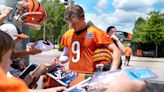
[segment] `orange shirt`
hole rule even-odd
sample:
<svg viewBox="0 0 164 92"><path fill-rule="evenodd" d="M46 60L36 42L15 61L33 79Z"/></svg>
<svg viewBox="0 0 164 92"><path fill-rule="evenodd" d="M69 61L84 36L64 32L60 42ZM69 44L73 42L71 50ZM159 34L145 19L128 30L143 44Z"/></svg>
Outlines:
<svg viewBox="0 0 164 92"><path fill-rule="evenodd" d="M21 80L14 77L7 77L3 70L0 68L0 92L28 92L28 88L25 83Z"/></svg>
<svg viewBox="0 0 164 92"><path fill-rule="evenodd" d="M74 71L78 73L92 73L94 72L93 65L92 55L93 55L95 49L100 46L104 44L104 45L107 44L113 43L113 41L112 41L107 33L99 29L94 26L88 27L85 31L80 34L75 34L75 30L73 29L68 30L63 36L61 42L61 44L67 47L68 48L69 56L69 68Z"/></svg>
<svg viewBox="0 0 164 92"><path fill-rule="evenodd" d="M126 47L125 56L130 56L132 51L133 50L129 47Z"/></svg>

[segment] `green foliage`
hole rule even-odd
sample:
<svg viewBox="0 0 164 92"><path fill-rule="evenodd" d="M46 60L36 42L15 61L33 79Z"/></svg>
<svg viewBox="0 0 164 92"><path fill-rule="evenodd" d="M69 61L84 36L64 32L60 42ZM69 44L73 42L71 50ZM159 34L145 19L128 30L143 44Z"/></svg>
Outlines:
<svg viewBox="0 0 164 92"><path fill-rule="evenodd" d="M59 45L59 46L58 50L61 51L63 51L64 47L63 45Z"/></svg>
<svg viewBox="0 0 164 92"><path fill-rule="evenodd" d="M62 27L60 35L62 35L67 31L69 27L68 23L67 23Z"/></svg>
<svg viewBox="0 0 164 92"><path fill-rule="evenodd" d="M58 35L63 34L68 28L68 26L66 26L67 24L64 20L64 14L66 9L63 3L62 3L58 0L42 0L42 4L44 5L47 15L47 18L45 23L46 27L45 25L46 33L46 39L50 39L48 40L53 41L57 39ZM37 32L33 30L31 30L30 35L31 39L42 39L43 37L43 28Z"/></svg>
<svg viewBox="0 0 164 92"><path fill-rule="evenodd" d="M151 43L156 45L160 45L160 44L164 43L164 13L161 13L157 11L151 11L148 15L150 16L145 20L142 18L138 18L138 19L135 24L135 26L133 30L134 34L133 37L133 41L139 43Z"/></svg>
<svg viewBox="0 0 164 92"><path fill-rule="evenodd" d="M40 30L38 30L30 29L30 41L34 41L41 40L43 39L43 35L44 31L43 33L43 28ZM48 33L46 29L45 34L45 39L49 39L50 32L49 34L49 31Z"/></svg>
<svg viewBox="0 0 164 92"><path fill-rule="evenodd" d="M148 40L152 43L156 43L154 44L159 45L164 42L164 36L163 38L164 32L164 18L163 14L162 14L159 12L153 11L149 13L150 18L147 19L147 22L146 31L149 35L148 36L150 40Z"/></svg>
<svg viewBox="0 0 164 92"><path fill-rule="evenodd" d="M145 29L145 25L146 21L142 18L138 18L137 22L136 20L135 28L133 30L134 34L133 37L133 41L136 42L144 42L142 43L146 42L145 37L146 33L143 31L145 31L144 27Z"/></svg>

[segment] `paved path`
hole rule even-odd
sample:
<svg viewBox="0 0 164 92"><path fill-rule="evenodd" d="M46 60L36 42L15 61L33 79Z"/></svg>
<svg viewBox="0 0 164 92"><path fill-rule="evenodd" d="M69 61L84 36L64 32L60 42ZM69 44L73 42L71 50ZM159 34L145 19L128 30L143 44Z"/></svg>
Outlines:
<svg viewBox="0 0 164 92"><path fill-rule="evenodd" d="M123 66L123 68L138 67L147 67L157 74L159 77L156 79L154 80L159 81L164 81L164 58L158 58L142 57L135 57L133 56L131 57L130 66L126 67L128 66ZM42 52L41 54L30 56L30 63L35 63L39 64L46 63L50 63L51 58L55 56L56 57L60 55L61 55L62 52L58 51L57 49L53 49L53 50ZM122 58L124 61L124 56Z"/></svg>
<svg viewBox="0 0 164 92"><path fill-rule="evenodd" d="M123 66L124 68L133 67L147 67L157 74L159 77L156 79L154 80L159 81L164 81L164 58L157 58L143 57L135 57L133 56L131 57L130 66L127 67ZM123 59L124 61L124 57L122 57Z"/></svg>
<svg viewBox="0 0 164 92"><path fill-rule="evenodd" d="M63 52L56 50L58 49L53 49L53 50L42 52L41 54L33 55L30 56L30 62L39 64L46 63L50 63L50 60L54 57L60 56L62 53Z"/></svg>

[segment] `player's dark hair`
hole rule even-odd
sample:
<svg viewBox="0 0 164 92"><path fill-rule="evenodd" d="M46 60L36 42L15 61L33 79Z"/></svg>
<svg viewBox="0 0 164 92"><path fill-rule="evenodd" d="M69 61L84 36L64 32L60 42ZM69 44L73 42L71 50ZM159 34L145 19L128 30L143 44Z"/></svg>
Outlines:
<svg viewBox="0 0 164 92"><path fill-rule="evenodd" d="M110 32L112 28L116 28L113 26L109 26L107 29L107 33L109 33Z"/></svg>

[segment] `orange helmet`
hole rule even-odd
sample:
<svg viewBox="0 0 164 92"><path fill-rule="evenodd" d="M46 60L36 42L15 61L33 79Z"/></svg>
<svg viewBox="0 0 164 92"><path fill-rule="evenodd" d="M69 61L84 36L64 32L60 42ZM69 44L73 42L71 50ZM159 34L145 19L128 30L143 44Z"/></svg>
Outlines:
<svg viewBox="0 0 164 92"><path fill-rule="evenodd" d="M17 2L15 5L16 9L16 13L14 17L14 18L18 24L20 24L24 26L28 26L37 30L39 30L45 21L46 19L46 12L42 4L41 4L36 0L24 0Z"/></svg>
<svg viewBox="0 0 164 92"><path fill-rule="evenodd" d="M103 67L106 67L110 69L110 66L109 66L112 62L112 53L108 48L104 47L100 47L98 48L94 51L94 55L92 57L93 59L94 69L98 68L97 67L97 65L103 65ZM109 67L107 67L108 64Z"/></svg>

